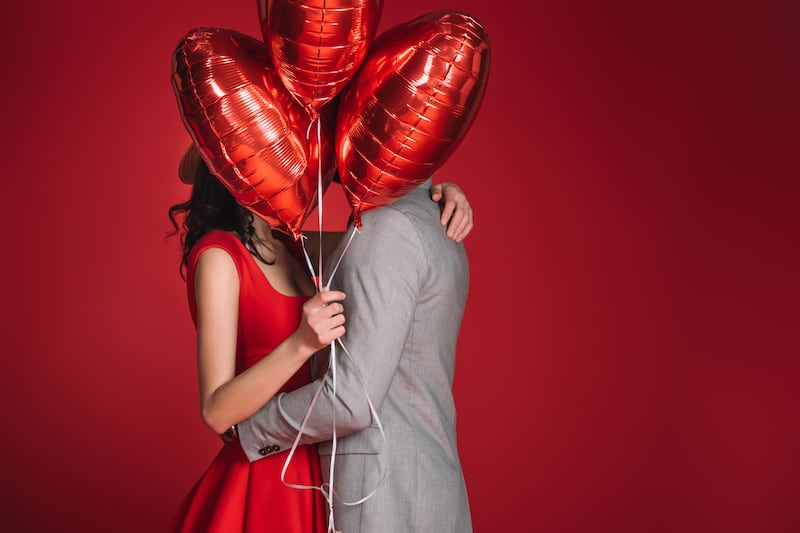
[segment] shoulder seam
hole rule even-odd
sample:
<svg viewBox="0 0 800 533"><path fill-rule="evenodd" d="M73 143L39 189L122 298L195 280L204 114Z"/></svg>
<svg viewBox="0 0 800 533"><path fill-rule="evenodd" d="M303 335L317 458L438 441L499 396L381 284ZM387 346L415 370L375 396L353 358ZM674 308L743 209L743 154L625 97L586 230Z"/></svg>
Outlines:
<svg viewBox="0 0 800 533"><path fill-rule="evenodd" d="M425 273L425 278L420 280L420 288L429 282L431 274L431 266L428 254L428 250L422 235L417 225L412 220L408 213L402 210L397 208L392 204L386 206L402 217L406 222L413 229L416 236L426 264Z"/></svg>

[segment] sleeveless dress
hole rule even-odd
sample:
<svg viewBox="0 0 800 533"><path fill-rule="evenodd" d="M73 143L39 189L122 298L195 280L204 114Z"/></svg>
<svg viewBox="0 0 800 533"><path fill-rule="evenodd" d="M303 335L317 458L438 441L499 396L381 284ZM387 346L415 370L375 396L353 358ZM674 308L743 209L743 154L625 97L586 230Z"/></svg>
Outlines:
<svg viewBox="0 0 800 533"><path fill-rule="evenodd" d="M226 443L181 505L171 527L171 532L246 533L325 533L327 518L324 500L319 491L290 488L283 484L280 474L289 450L250 463L238 442ZM191 316L196 326L197 314L194 291L194 276L198 258L201 252L211 247L223 248L233 259L239 274L240 286L236 370L237 374L259 361L264 355L269 353L295 330L301 318L301 306L309 297L283 295L273 288L243 244L231 233L215 230L203 236L192 249L188 258L187 286ZM286 482L317 487L323 482L316 445L297 447L285 477ZM289 391L311 382L311 373L308 361L280 390Z"/></svg>

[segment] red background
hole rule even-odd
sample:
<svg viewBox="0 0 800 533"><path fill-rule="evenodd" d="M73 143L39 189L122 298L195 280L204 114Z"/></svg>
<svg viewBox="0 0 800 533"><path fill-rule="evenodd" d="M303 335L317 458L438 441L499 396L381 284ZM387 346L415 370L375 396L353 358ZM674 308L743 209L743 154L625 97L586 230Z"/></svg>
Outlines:
<svg viewBox="0 0 800 533"><path fill-rule="evenodd" d="M487 96L472 130L438 176L461 183L476 210L476 228L467 241L473 283L460 343L456 383L460 446L477 532L514 531L571 532L787 532L800 530L798 395L798 179L800 14L795 1L746 2L519 2L386 0L381 29L445 6L470 11L484 22L492 39L493 61ZM255 1L80 1L14 4L4 7L2 99L3 244L2 301L2 529L9 531L164 531L181 499L216 452L218 440L203 427L198 416L193 337L174 240L165 240L167 207L188 196L174 169L188 141L169 82L170 53L180 37L193 26L222 26L258 36ZM326 196L326 226L339 230L346 214L339 190Z"/></svg>

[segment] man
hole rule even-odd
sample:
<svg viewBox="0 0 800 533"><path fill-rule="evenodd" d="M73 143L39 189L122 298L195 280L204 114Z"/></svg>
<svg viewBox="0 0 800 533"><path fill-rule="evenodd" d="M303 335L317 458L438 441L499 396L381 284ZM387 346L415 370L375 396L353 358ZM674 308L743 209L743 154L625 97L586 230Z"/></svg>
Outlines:
<svg viewBox="0 0 800 533"><path fill-rule="evenodd" d="M470 509L456 445L455 408L452 393L456 344L468 288L468 265L464 246L448 238L440 224L439 204L430 201L430 179L391 205L363 213L363 226L343 255L344 241L337 249L330 264L343 257L331 287L345 292L346 333L343 340L354 361L337 351L336 399L332 399L332 379L328 372L325 386L305 426L301 443L321 442L322 470L327 479L331 455L332 418L335 414L337 441L334 480L335 498L334 514L336 528L345 533L461 533L471 531ZM289 393L275 397L254 415L237 426L242 447L251 461L291 447L319 381ZM385 431L385 444L369 409L358 372L362 377ZM383 469L388 475L379 490L363 504L351 506L341 504L362 499L378 485Z"/></svg>

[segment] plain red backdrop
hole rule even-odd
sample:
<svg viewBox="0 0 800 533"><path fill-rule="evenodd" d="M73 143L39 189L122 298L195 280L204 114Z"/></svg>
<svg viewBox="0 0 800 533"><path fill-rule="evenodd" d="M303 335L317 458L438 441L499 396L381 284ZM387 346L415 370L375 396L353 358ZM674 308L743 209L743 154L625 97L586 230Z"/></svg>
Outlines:
<svg viewBox="0 0 800 533"><path fill-rule="evenodd" d="M800 530L800 430L798 426L799 320L798 185L800 15L796 1L706 2L490 2L475 0L386 0L381 29L442 7L466 10L483 21L492 39L493 59L487 95L472 130L436 179L455 179L467 192L476 212L476 228L467 241L472 270L471 292L459 346L456 386L460 447L477 532L787 532ZM193 26L218 26L258 35L256 1L81 1L17 3L4 7L2 101L3 228L2 315L2 529L8 531L163 532L180 501L220 446L198 418L193 336L174 240L165 240L167 208L189 194L174 172L187 141L169 81L170 55L179 38ZM347 212L339 190L326 196L326 227L340 230Z"/></svg>

